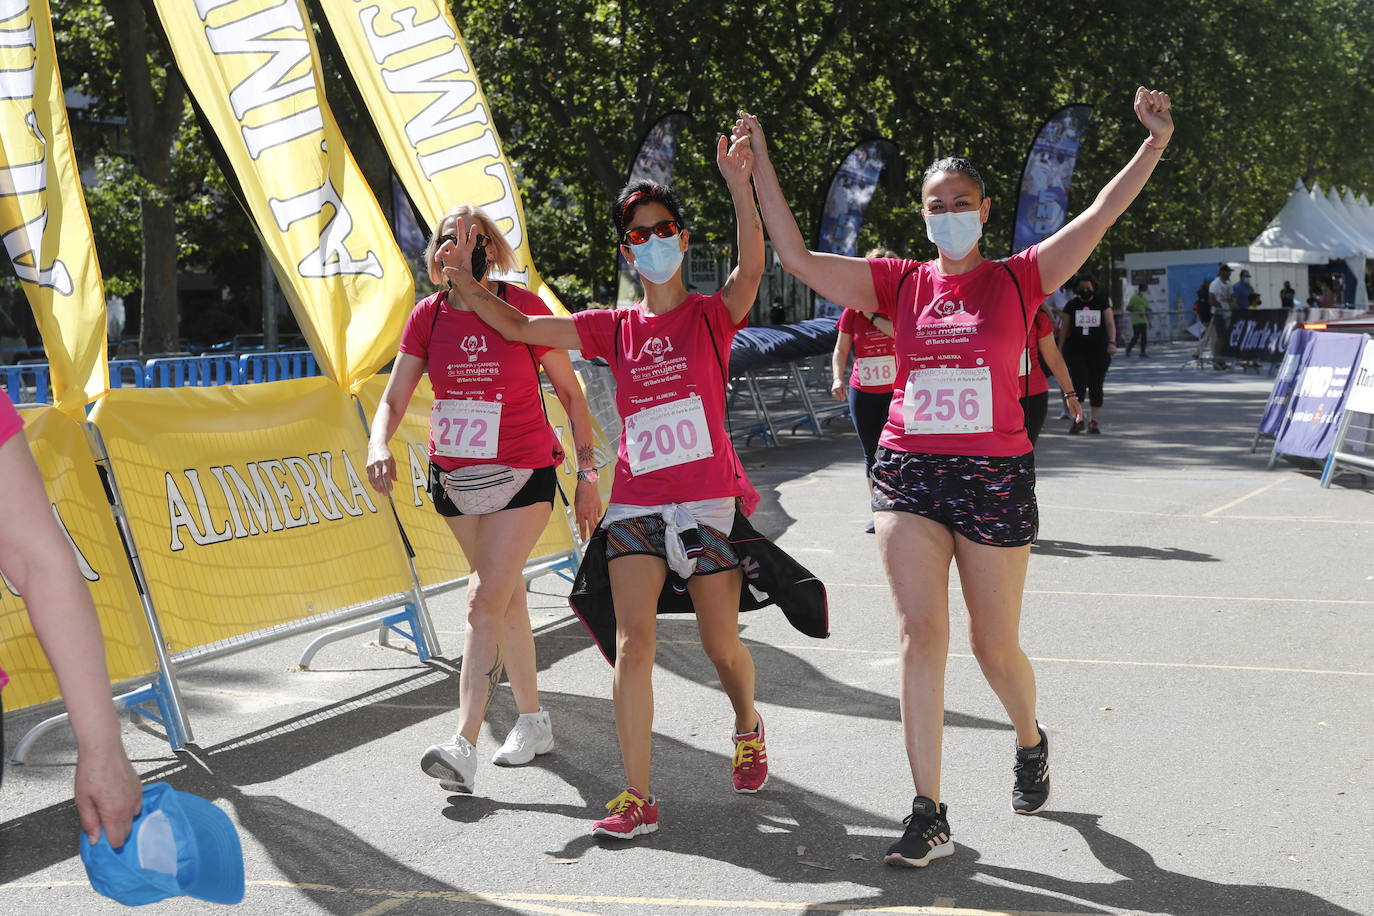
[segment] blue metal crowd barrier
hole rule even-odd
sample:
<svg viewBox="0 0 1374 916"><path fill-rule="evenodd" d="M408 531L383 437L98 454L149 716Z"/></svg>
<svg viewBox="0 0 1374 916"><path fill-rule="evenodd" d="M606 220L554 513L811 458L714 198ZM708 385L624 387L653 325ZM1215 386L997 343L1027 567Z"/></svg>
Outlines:
<svg viewBox="0 0 1374 916"><path fill-rule="evenodd" d="M190 357L166 357L149 360L147 364L135 359L109 360L110 388L179 387L202 387L231 384L244 384L313 377L321 374L313 354L309 350L235 355L206 355ZM0 382L14 403L50 403L50 365L43 363L0 366Z"/></svg>
<svg viewBox="0 0 1374 916"><path fill-rule="evenodd" d="M238 366L236 357L227 355L188 357L167 357L148 360L145 372L145 386L162 388L173 387L204 387L233 384L238 381Z"/></svg>
<svg viewBox="0 0 1374 916"><path fill-rule="evenodd" d="M304 351L283 351L272 353L262 353L244 354L238 357L238 382L244 384L319 376L320 372L312 352L304 349Z"/></svg>
<svg viewBox="0 0 1374 916"><path fill-rule="evenodd" d="M28 364L26 365L0 366L0 377L11 400L15 403L47 403L50 399L50 372L48 364ZM26 397L26 391L33 390L33 397Z"/></svg>

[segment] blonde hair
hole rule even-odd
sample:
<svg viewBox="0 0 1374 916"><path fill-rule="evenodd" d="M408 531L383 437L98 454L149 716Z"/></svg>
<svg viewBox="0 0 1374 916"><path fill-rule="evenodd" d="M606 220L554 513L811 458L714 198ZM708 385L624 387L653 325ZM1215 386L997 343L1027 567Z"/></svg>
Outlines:
<svg viewBox="0 0 1374 916"><path fill-rule="evenodd" d="M443 285L442 271L435 258L439 243L439 239L445 225L456 218L470 224L475 221L480 233L488 237L487 250L488 266L499 272L512 272L518 266L514 250L489 216L479 207L469 204L461 204L450 209L436 222L425 250L425 258L431 282L439 286Z"/></svg>
<svg viewBox="0 0 1374 916"><path fill-rule="evenodd" d="M899 259L900 256L895 252L889 249L882 247L875 247L866 253L865 259Z"/></svg>

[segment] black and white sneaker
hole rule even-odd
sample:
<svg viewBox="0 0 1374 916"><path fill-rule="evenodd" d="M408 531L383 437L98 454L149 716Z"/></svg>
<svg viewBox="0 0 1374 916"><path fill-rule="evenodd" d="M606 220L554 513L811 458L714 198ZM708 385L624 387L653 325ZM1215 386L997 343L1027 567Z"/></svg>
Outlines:
<svg viewBox="0 0 1374 916"><path fill-rule="evenodd" d="M1028 815L1040 812L1048 805L1050 798L1050 785L1047 736L1043 728L1036 726L1041 739L1039 744L1031 748L1017 747L1014 769L1015 781L1012 794L1012 809L1015 813Z"/></svg>
<svg viewBox="0 0 1374 916"><path fill-rule="evenodd" d="M928 797L916 796L913 801L911 814L903 819L906 826L903 836L889 847L884 859L887 865L911 867L924 867L935 859L952 855L955 850L947 817L947 806L942 803L938 805Z"/></svg>

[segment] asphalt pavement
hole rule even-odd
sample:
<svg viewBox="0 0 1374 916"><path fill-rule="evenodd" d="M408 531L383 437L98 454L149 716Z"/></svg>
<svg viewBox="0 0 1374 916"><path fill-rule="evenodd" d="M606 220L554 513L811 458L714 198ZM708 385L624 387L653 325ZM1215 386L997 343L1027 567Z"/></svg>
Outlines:
<svg viewBox="0 0 1374 916"><path fill-rule="evenodd" d="M567 582L547 576L531 586L543 692L558 748L525 768L499 769L488 761L516 715L508 688L498 689L482 739L475 797L450 796L418 768L423 748L453 733L457 663L427 663L359 636L324 649L308 672L293 669L305 639L276 644L188 671L182 684L198 739L189 753L172 756L153 728L125 726L126 744L141 774L212 799L231 815L242 835L248 887L241 914L555 914L918 913L930 916L1132 913L1184 916L1318 916L1374 912L1374 493L1356 476L1323 491L1313 468L1285 461L1266 471L1267 445L1249 450L1270 377L1181 368L1183 349L1155 348L1148 359L1118 357L1108 377L1102 436L1074 435L1052 414L1036 454L1042 535L1032 554L1024 605L1023 642L1038 675L1040 718L1051 734L1054 802L1046 815L1020 818L1009 811L1014 735L970 653L957 576L951 579L953 634L948 672L943 790L958 851L924 869L891 869L880 862L913 795L898 722L895 622L868 521L861 455L846 420L744 454L764 501L755 523L828 585L833 636L815 641L792 630L775 608L743 615L741 630L756 659L773 778L757 797L730 792L730 709L688 618L660 622L654 781L664 817L660 833L630 843L593 841L587 827L623 785L612 715L610 669L566 608ZM7 768L0 798L0 914L119 913L123 909L90 890L76 852L77 820L69 801L74 747L66 733L44 737L26 766ZM455 661L463 638L460 594L432 601L442 646ZM223 912L219 907L181 898L147 907L148 914ZM5 738L14 742L28 722L9 720Z"/></svg>

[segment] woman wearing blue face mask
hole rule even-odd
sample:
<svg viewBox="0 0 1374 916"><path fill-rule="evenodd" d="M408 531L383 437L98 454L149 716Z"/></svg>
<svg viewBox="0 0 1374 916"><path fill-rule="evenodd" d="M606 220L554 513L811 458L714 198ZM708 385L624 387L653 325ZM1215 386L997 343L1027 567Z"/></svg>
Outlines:
<svg viewBox="0 0 1374 916"><path fill-rule="evenodd" d="M1020 405L1031 316L1041 301L1074 274L1144 186L1174 132L1168 95L1141 87L1135 94L1134 113L1149 134L1131 159L1082 213L1049 239L1003 261L986 261L977 246L992 206L976 169L966 159L942 158L927 169L921 190L926 234L939 253L929 262L848 257L807 250L778 182L757 117L742 114L734 133L749 137L755 158L753 180L770 237L784 268L827 299L893 320L898 361L894 394L872 473L878 541L898 614L903 730L916 793L903 837L886 852L888 864L922 866L955 850L940 785L945 670L949 641L948 580L951 560L957 565L968 611L973 652L1017 732L1012 809L1030 815L1049 804L1048 744L1035 716L1035 677L1019 643L1021 600L1030 547L1038 526L1033 458ZM1081 419L1077 398L1068 395L1069 409Z"/></svg>

